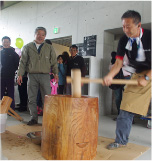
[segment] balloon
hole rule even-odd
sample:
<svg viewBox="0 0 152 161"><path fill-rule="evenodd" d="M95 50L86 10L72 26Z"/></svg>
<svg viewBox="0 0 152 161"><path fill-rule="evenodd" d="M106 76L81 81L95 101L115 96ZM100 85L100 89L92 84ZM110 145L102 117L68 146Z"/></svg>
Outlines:
<svg viewBox="0 0 152 161"><path fill-rule="evenodd" d="M16 41L16 43L15 44L17 48L21 49L23 47L24 43L24 42L21 38L17 38Z"/></svg>

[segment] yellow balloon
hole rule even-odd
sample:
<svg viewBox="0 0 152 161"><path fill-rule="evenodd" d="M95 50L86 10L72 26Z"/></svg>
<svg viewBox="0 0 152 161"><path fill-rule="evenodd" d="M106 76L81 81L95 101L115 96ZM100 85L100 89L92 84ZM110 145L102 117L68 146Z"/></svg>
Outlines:
<svg viewBox="0 0 152 161"><path fill-rule="evenodd" d="M17 38L16 41L16 43L15 44L17 48L21 49L23 47L24 43L24 42L21 38Z"/></svg>

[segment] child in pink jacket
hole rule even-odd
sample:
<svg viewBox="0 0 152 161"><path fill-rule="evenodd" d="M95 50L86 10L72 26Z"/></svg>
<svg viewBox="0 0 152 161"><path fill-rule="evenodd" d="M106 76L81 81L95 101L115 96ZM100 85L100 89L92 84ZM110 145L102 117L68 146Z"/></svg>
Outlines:
<svg viewBox="0 0 152 161"><path fill-rule="evenodd" d="M51 95L53 95L57 94L57 92L58 84L54 78L54 74L52 73L50 73L51 77L50 83L51 89Z"/></svg>

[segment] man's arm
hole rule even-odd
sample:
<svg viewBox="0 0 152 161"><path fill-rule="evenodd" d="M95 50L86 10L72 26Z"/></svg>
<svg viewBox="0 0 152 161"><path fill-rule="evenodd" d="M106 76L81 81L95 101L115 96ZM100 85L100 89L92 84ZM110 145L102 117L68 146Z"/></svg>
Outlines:
<svg viewBox="0 0 152 161"><path fill-rule="evenodd" d="M115 63L108 74L104 77L104 80L103 85L110 86L113 78L114 78L114 76L118 74L123 65L123 60L119 59L118 60L117 58Z"/></svg>
<svg viewBox="0 0 152 161"><path fill-rule="evenodd" d="M22 82L22 76L23 76L25 72L26 66L28 59L27 51L27 47L24 47L22 53L20 60L18 71L18 77L17 82L20 86Z"/></svg>

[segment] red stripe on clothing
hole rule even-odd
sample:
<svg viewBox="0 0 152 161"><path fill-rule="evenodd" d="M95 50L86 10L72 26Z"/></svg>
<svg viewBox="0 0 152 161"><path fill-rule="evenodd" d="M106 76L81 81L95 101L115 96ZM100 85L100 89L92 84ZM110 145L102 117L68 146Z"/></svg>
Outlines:
<svg viewBox="0 0 152 161"><path fill-rule="evenodd" d="M144 29L142 27L142 35L144 33Z"/></svg>
<svg viewBox="0 0 152 161"><path fill-rule="evenodd" d="M118 59L123 60L124 56L118 56L118 55L114 58Z"/></svg>

